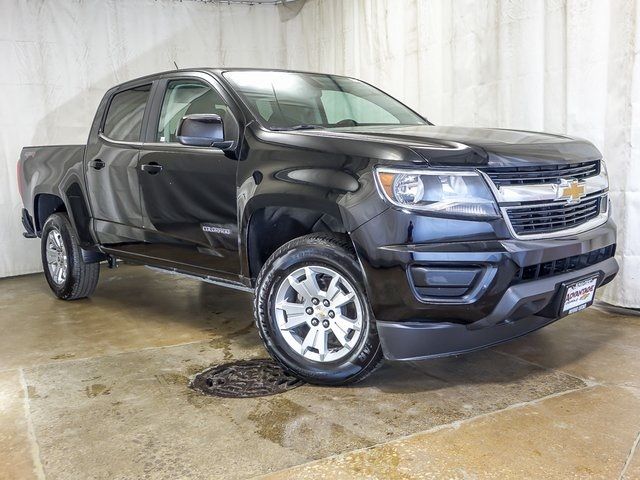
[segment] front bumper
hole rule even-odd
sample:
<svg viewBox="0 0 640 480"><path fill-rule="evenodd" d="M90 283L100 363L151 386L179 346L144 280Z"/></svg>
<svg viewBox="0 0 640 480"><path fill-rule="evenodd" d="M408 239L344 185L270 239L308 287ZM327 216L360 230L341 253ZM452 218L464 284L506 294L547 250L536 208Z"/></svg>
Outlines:
<svg viewBox="0 0 640 480"><path fill-rule="evenodd" d="M412 322L377 322L378 331L386 358L394 360L416 360L464 353L498 344L529 333L557 320L557 313L560 306L560 284L594 274L599 274L598 286L610 281L618 271L618 266L614 257L581 270L509 287L494 309L489 315L469 324L463 324L446 322L438 323ZM520 317L522 309L537 311L537 314Z"/></svg>
<svg viewBox="0 0 640 480"><path fill-rule="evenodd" d="M612 255L615 249L616 227L612 220L592 230L567 237L537 240L505 239L497 226L472 222L431 219L387 210L352 233L352 238L365 272L368 297L386 357L397 360L411 360L456 354L486 347L512 339L545 326L558 318L563 284L595 273L599 274L598 287L612 280L619 268ZM455 295L457 288L416 288L416 280L426 285L448 270L457 272L455 276L445 276L444 286L453 278L462 285L474 278L472 286L459 295ZM557 263L572 259L582 259L568 270L555 269ZM453 232L459 236L445 242L436 240L444 232ZM436 296L441 291L447 291L449 296Z"/></svg>

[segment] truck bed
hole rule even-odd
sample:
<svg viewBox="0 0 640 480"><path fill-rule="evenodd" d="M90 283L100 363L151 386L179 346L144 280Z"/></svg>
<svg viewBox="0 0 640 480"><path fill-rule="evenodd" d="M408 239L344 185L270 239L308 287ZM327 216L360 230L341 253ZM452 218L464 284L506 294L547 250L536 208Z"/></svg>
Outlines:
<svg viewBox="0 0 640 480"><path fill-rule="evenodd" d="M32 146L23 148L20 157L17 167L19 191L24 205L30 216L34 219L34 204L38 195L45 194L55 195L60 198L67 198L65 187L73 183L84 184L82 168L85 145L62 145L58 146ZM75 176L76 182L69 181Z"/></svg>

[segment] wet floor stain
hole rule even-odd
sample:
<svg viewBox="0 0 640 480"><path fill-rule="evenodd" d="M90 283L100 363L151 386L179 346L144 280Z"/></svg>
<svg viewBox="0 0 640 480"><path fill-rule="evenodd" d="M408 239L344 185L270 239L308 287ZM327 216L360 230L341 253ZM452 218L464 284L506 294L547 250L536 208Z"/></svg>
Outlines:
<svg viewBox="0 0 640 480"><path fill-rule="evenodd" d="M189 382L189 378L185 375L177 373L164 373L162 374L155 375L156 380L161 384L166 385L174 385L187 386Z"/></svg>
<svg viewBox="0 0 640 480"><path fill-rule="evenodd" d="M361 459L364 453L357 452L353 454L353 462L351 465L353 472L356 476L370 478L374 477L390 480L409 480L419 478L406 471L401 468L401 461L402 457L401 453L396 446L387 444L379 447L378 451L380 455L376 457L374 461L369 463L364 463Z"/></svg>
<svg viewBox="0 0 640 480"><path fill-rule="evenodd" d="M362 448L372 445L373 442L354 433L312 412L305 407L283 396L275 396L260 400L249 414L247 418L254 423L256 434L263 438L281 446L316 459L335 453L336 445L340 445L340 449L348 450ZM314 445L313 450L308 449L308 445Z"/></svg>
<svg viewBox="0 0 640 480"><path fill-rule="evenodd" d="M342 478L365 479L404 480L414 480L426 478L441 478L425 472L415 472L409 467L412 456L401 450L401 448L393 444L384 444L375 447L376 456L370 455L370 449L353 452L337 458L336 462L340 463ZM335 478L336 466L330 461L323 462L307 465L304 478ZM446 478L476 478L463 474L459 475L454 475Z"/></svg>
<svg viewBox="0 0 640 480"><path fill-rule="evenodd" d="M209 342L209 346L215 349L222 351L224 360L232 360L234 357L231 347L232 347L232 340L236 338L241 337L250 333L255 332L254 323L252 319L251 321L239 329L226 333L220 333L218 329L206 329L212 333L213 331L211 339ZM223 324L233 323L231 321L224 321Z"/></svg>
<svg viewBox="0 0 640 480"><path fill-rule="evenodd" d="M233 354L231 350L231 342L228 336L222 336L212 338L209 342L209 346L215 349L222 350L223 355L223 359L226 361L233 359Z"/></svg>
<svg viewBox="0 0 640 480"><path fill-rule="evenodd" d="M87 398L94 398L98 396L105 395L110 395L111 391L112 390L103 384L93 384L86 387L85 391Z"/></svg>
<svg viewBox="0 0 640 480"><path fill-rule="evenodd" d="M255 409L249 414L248 418L256 424L256 431L261 437L283 446L289 442L287 437L289 433L297 429L299 427L289 427L292 425L303 425L302 421L305 417L310 415L309 410L294 402L285 398L276 398L271 400L259 402Z"/></svg>
<svg viewBox="0 0 640 480"><path fill-rule="evenodd" d="M41 397L37 394L37 391L35 386L28 385L27 388L27 395L29 399L36 399Z"/></svg>
<svg viewBox="0 0 640 480"><path fill-rule="evenodd" d="M75 358L76 355L73 353L63 353L51 357L52 360L62 360Z"/></svg>

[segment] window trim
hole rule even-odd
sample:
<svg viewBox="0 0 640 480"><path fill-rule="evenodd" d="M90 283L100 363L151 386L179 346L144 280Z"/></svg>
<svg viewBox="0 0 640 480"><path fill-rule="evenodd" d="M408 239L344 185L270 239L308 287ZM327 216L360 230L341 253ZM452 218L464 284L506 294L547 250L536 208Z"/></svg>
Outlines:
<svg viewBox="0 0 640 480"><path fill-rule="evenodd" d="M118 145L141 146L143 137L144 137L149 111L154 97L156 86L156 81L147 79L143 81L123 85L112 92L109 98L101 120L98 132L98 137L105 141ZM150 86L149 93L146 102L140 129L137 141L119 140L110 137L104 133L104 129L107 117L111 107L113 99L119 94L142 86L146 86Z"/></svg>

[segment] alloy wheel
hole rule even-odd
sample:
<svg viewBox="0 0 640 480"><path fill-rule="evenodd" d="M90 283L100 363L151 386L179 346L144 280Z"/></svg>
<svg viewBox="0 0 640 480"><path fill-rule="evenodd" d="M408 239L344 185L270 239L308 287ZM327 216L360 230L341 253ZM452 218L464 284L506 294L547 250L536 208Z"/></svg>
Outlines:
<svg viewBox="0 0 640 480"><path fill-rule="evenodd" d="M332 268L316 265L300 267L288 275L279 285L275 298L275 319L281 335L292 350L306 359L319 362L330 362L339 360L348 355L358 343L364 331L364 307L356 289L347 278Z"/></svg>
<svg viewBox="0 0 640 480"><path fill-rule="evenodd" d="M68 254L61 234L59 230L55 228L52 228L47 235L46 254L47 263L50 275L53 281L57 285L63 285L67 277L68 271Z"/></svg>

